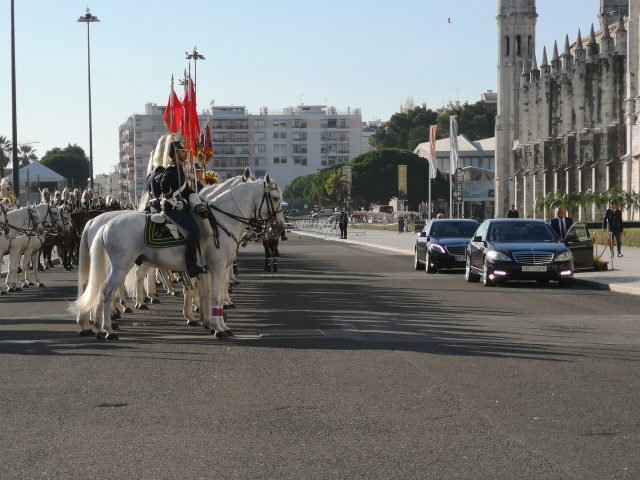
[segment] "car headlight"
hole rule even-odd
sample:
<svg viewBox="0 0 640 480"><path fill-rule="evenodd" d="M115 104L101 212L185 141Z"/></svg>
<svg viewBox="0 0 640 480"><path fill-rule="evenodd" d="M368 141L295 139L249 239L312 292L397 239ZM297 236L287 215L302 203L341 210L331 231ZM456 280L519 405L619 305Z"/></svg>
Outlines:
<svg viewBox="0 0 640 480"><path fill-rule="evenodd" d="M565 251L567 252L563 252L557 255L556 260L557 261L568 261L572 260L573 256L571 251Z"/></svg>
<svg viewBox="0 0 640 480"><path fill-rule="evenodd" d="M430 244L429 249L431 252L435 252L444 254L445 252L445 250L441 245L437 244Z"/></svg>
<svg viewBox="0 0 640 480"><path fill-rule="evenodd" d="M486 257L493 261L511 261L511 258L507 255L501 252L492 250L492 251L487 252Z"/></svg>

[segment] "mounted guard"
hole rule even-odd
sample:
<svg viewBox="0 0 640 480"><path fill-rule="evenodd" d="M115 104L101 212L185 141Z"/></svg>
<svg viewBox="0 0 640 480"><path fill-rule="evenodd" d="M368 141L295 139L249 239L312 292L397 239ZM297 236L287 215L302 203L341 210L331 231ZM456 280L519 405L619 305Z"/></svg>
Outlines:
<svg viewBox="0 0 640 480"><path fill-rule="evenodd" d="M0 181L0 201L5 209L10 210L14 209L19 207L17 198L15 197L13 187L11 183L5 178Z"/></svg>

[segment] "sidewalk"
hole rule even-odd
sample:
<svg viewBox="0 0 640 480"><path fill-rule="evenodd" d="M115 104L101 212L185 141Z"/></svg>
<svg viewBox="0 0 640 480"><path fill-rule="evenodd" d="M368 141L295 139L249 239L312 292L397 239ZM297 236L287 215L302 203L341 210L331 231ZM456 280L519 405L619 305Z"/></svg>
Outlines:
<svg viewBox="0 0 640 480"><path fill-rule="evenodd" d="M613 292L640 295L640 248L623 247L623 257L613 259L613 270L598 272L576 272L575 279L579 282L589 283L591 286ZM394 253L413 256L416 239L416 233L401 233L379 230L363 230L351 227L348 231L348 239L342 240L335 235L322 235L315 233L298 230L292 230L292 234L308 235L332 241L363 245ZM601 258L609 263L609 269L612 265L612 261L608 250ZM598 246L598 254L603 247Z"/></svg>

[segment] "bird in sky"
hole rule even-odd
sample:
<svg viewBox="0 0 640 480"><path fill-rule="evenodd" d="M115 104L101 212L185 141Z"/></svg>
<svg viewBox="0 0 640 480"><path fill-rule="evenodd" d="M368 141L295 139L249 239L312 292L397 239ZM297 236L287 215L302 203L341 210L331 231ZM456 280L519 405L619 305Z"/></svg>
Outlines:
<svg viewBox="0 0 640 480"><path fill-rule="evenodd" d="M448 22L446 23L453 23L451 17L448 17Z"/></svg>

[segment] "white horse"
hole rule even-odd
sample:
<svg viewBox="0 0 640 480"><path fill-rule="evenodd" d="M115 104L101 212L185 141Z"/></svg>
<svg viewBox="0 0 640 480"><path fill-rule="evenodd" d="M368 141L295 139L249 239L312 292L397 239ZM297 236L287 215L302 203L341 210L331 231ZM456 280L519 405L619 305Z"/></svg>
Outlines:
<svg viewBox="0 0 640 480"><path fill-rule="evenodd" d="M8 291L20 291L18 284L18 268L21 255L26 252L24 270L28 269L28 258L35 254L35 264L31 266L36 270L36 278L38 278L37 271L38 266L37 257L39 249L42 245L42 240L37 237L45 232L41 224L46 222L57 228L62 229L62 223L56 207L45 204L23 207L6 213L4 220L0 220L6 230L9 241L8 248L2 250L1 255L9 253L9 270L5 281L5 285Z"/></svg>
<svg viewBox="0 0 640 480"><path fill-rule="evenodd" d="M156 292L155 285L155 279L152 275L156 270L147 265L141 265L136 268L135 275L135 287L132 287L130 280L130 275L128 275L125 285L127 293L134 295L136 309L148 309L145 301L148 297L150 303L159 303ZM250 170L246 168L242 175L230 178L218 184L208 186L203 189L200 194L202 197L211 199L220 194L241 183L249 181L252 177ZM194 288L190 288L185 283L183 310L183 314L187 320L187 324L191 326L195 325L192 312L193 299L196 292ZM165 276L168 290L172 288L169 279ZM231 303L227 296L224 300L224 304ZM147 280L146 293L144 284L145 276Z"/></svg>
<svg viewBox="0 0 640 480"><path fill-rule="evenodd" d="M200 283L200 318L216 337L225 337L228 329L224 324L221 288L226 267L232 263L243 231L249 224L261 222L265 224L275 222L280 228L284 228L284 218L281 206L283 194L267 173L264 180L242 183L233 187L212 199L207 196L209 206L216 220L214 228L199 219L201 232L200 250L210 273L201 275ZM145 222L145 214L133 212L115 217L100 228L92 242L90 252L91 262L88 274L88 284L83 293L69 309L78 315L81 332L92 332L87 314L95 310L100 310L103 318L97 338L119 339L112 331L109 307L116 292L122 285L133 263L146 263L171 270L181 272L186 270L184 246L157 249L146 246L142 233ZM107 276L108 260L112 266ZM206 318L207 312L211 312L210 318Z"/></svg>

